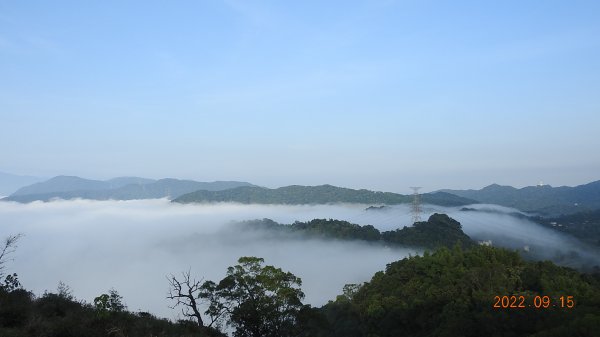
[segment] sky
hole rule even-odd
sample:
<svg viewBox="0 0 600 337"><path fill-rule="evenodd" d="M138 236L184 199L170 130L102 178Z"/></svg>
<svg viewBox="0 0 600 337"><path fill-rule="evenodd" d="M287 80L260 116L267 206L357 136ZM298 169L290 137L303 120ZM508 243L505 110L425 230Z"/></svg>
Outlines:
<svg viewBox="0 0 600 337"><path fill-rule="evenodd" d="M544 182L556 186L581 184L600 179L600 139L597 135L600 119L600 3L596 1L512 1L490 2L466 1L257 1L218 0L194 1L20 1L0 0L0 171L47 177L62 174L102 179L118 176L169 177L202 180L242 180L269 187L326 184L407 193L410 186L423 186L426 191L444 188L479 188L492 183L523 186Z"/></svg>

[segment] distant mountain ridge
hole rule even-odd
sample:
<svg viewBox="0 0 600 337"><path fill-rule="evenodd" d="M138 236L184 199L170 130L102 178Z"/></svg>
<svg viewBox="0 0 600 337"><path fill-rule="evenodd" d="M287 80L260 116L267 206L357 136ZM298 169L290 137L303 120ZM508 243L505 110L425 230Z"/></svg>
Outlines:
<svg viewBox="0 0 600 337"><path fill-rule="evenodd" d="M12 196L16 196L53 193L62 192L85 191L116 189L125 186L132 184L140 185L155 182L155 180L135 177L120 177L111 179L106 181L86 179L75 176L57 176L48 180L23 187L10 195Z"/></svg>
<svg viewBox="0 0 600 337"><path fill-rule="evenodd" d="M518 189L513 187L494 184L485 187L479 190L450 190L448 189L440 191L475 200L481 203L488 203L511 207L528 212L533 212L548 216L557 216L563 214L570 214L588 210L600 209L600 181L595 181L590 183L573 187L562 186L560 187L552 187L548 185L538 186L531 186Z"/></svg>
<svg viewBox="0 0 600 337"><path fill-rule="evenodd" d="M74 176L57 176L46 181L23 187L8 197L1 200L8 201L26 202L39 201L48 201L56 198L69 200L77 198L97 200L107 200L111 199L118 200L149 199L168 197L172 198L201 189L214 191L244 186L255 186L247 182L227 181L202 182L169 178L157 180L134 177L121 177L110 179L105 181L86 179Z"/></svg>
<svg viewBox="0 0 600 337"><path fill-rule="evenodd" d="M236 202L248 204L254 203L259 204L312 204L345 203L384 204L400 204L412 202L412 196L405 195L388 192L377 192L364 189L357 190L329 185L309 186L292 185L273 189L255 186L244 186L226 190L212 191L200 190L186 194L174 199L173 202L184 203L213 202ZM442 192L422 194L421 198L423 203L445 206L460 206L474 203L473 200Z"/></svg>
<svg viewBox="0 0 600 337"><path fill-rule="evenodd" d="M20 175L12 174L4 172L0 172L0 196L4 196L9 195L14 192L20 188L43 180L43 178L31 176Z"/></svg>

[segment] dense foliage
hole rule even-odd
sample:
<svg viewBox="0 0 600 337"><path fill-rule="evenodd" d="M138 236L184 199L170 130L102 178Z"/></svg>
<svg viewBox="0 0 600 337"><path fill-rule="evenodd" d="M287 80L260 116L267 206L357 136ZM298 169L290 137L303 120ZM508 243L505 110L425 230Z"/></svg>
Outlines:
<svg viewBox="0 0 600 337"><path fill-rule="evenodd" d="M239 337L276 337L297 336L300 332L300 316L304 306L301 301L305 297L300 288L302 280L291 273L269 265L263 266L264 259L255 257L241 257L236 266L229 267L226 276L218 284L207 280L202 286L198 298L207 300L209 305L206 313L210 316L222 320L235 329L234 336Z"/></svg>
<svg viewBox="0 0 600 337"><path fill-rule="evenodd" d="M384 204L398 204L407 203L412 200L412 196L403 195L389 192L376 192L363 189L357 190L328 185L314 186L302 186L294 185L275 189L259 187L241 187L220 191L212 191L200 190L175 198L174 202L184 203L201 202L236 202L250 204L312 204L345 203ZM438 205L453 206L470 204L475 201L442 192L422 195L422 202Z"/></svg>
<svg viewBox="0 0 600 337"><path fill-rule="evenodd" d="M315 219L307 222L296 222L290 226L290 230L294 232L299 232L312 237L322 237L349 240L377 241L381 239L381 234L376 228L370 225L362 226L345 221L330 219Z"/></svg>
<svg viewBox="0 0 600 337"><path fill-rule="evenodd" d="M436 214L430 216L428 221L415 223L412 227L406 227L382 233L382 240L388 243L413 246L428 247L426 248L448 247L453 245L458 242L465 247L472 245L473 241L462 231L462 227L460 223L444 214Z"/></svg>
<svg viewBox="0 0 600 337"><path fill-rule="evenodd" d="M124 306L118 300L119 295L115 292L100 295L96 306L76 300L67 292L45 293L40 297L36 297L30 292L19 287L11 289L0 287L0 336L7 337L35 336L44 337L75 337L138 336L175 336L179 337L190 336L224 336L214 331L200 332L196 326L187 321L173 322L155 317L148 313L143 312L133 313L125 310Z"/></svg>
<svg viewBox="0 0 600 337"><path fill-rule="evenodd" d="M458 246L452 249L442 248L432 254L407 258L388 265L385 272L377 272L371 281L359 287L348 287L345 294L321 309L330 324L328 330L321 332L320 336L478 336L593 336L600 331L600 278L581 274L573 270L557 266L550 262L525 262L518 253L491 247L477 246L465 251ZM523 295L526 299L527 308L494 309L495 296ZM530 307L536 295L551 297L558 307L540 308ZM575 308L561 308L558 296L574 296Z"/></svg>
<svg viewBox="0 0 600 337"><path fill-rule="evenodd" d="M427 221L414 223L414 226L391 231L381 232L370 225L362 226L345 221L330 219L316 219L306 222L296 222L290 225L283 225L268 219L240 222L242 228L262 229L274 232L280 232L290 234L300 234L307 237L316 238L324 238L348 240L359 240L371 242L378 242L388 245L414 246L428 248L435 248L443 246L450 247L459 242L465 248L475 243L462 231L460 223L443 214L435 213Z"/></svg>

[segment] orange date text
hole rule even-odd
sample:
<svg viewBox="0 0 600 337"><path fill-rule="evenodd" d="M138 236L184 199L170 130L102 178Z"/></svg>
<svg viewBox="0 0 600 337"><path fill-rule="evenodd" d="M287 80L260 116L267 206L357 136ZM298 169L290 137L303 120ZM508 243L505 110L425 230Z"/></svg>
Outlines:
<svg viewBox="0 0 600 337"><path fill-rule="evenodd" d="M563 296L552 298L554 297L538 295L532 297L528 297L521 295L511 295L509 296L495 296L494 301L493 308L498 309L514 309L533 308L537 309L558 308L567 308L571 309L575 306L575 302L573 296Z"/></svg>

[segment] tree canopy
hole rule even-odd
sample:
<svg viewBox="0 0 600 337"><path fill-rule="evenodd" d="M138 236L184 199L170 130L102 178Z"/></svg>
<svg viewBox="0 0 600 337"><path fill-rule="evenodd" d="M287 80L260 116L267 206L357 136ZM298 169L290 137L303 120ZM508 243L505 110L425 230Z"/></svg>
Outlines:
<svg viewBox="0 0 600 337"><path fill-rule="evenodd" d="M459 242L464 248L475 244L463 231L460 223L444 214L434 213L427 221L417 222L413 226L389 231L381 232L371 225L362 226L345 221L332 219L315 219L305 222L297 221L289 225L280 224L270 219L255 220L242 222L240 226L244 228L265 230L271 232L289 234L300 234L305 237L316 238L348 240L358 240L396 246L396 245L421 247L433 249L440 247L451 247Z"/></svg>
<svg viewBox="0 0 600 337"><path fill-rule="evenodd" d="M451 249L442 248L431 254L411 257L389 264L384 272L377 272L369 282L351 287L341 296L321 309L329 321L329 329L320 336L541 336L592 336L594 331L600 331L600 277L583 274L571 269L557 266L550 262L526 262L516 252L485 246L476 246L466 250L457 246ZM494 308L495 296L524 296L526 308ZM547 308L536 308L533 304L536 296L548 296L554 305ZM577 303L573 308L561 307L560 297L572 296Z"/></svg>
<svg viewBox="0 0 600 337"><path fill-rule="evenodd" d="M217 283L210 281L205 281L197 292L197 298L207 303L209 308L204 312L219 327L225 324L235 329L234 335L238 337L259 337L294 336L298 334L299 316L304 306L301 302L305 295L300 288L301 284L301 279L290 273L270 265L263 266L264 259L257 257L240 257L237 265L228 268L226 276Z"/></svg>

